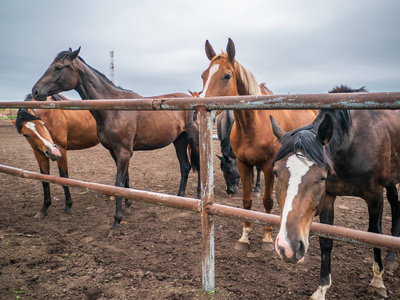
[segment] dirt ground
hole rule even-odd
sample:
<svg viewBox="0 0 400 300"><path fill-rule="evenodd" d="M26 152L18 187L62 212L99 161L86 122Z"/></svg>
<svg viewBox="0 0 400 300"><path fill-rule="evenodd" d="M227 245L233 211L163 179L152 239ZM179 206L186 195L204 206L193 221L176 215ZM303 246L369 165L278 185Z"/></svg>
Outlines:
<svg viewBox="0 0 400 300"><path fill-rule="evenodd" d="M262 226L255 226L251 238L251 245L248 252L237 252L233 248L242 231L241 221L215 217L215 293L207 294L202 290L201 275L201 245L200 216L195 213L135 202L130 213L122 219L123 236L108 238L107 233L112 224L115 206L113 201L103 195L77 188L71 189L73 204L72 219L65 221L59 221L64 207L63 189L57 185L51 185L53 203L46 218L39 221L33 217L41 207L43 195L41 182L23 179L0 173L0 299L276 299L308 299L318 285L320 259L318 237L312 237L309 250L304 263L296 266L284 264L274 251L262 252L260 248L263 230ZM333 251L332 278L333 282L326 299L381 299L366 290L372 277L372 249L343 242L335 242ZM134 153L130 167L131 187L146 190L171 194L177 194L180 173L173 145L160 150ZM71 178L107 184L114 184L116 169L109 153L99 145L90 149L69 152L69 173ZM0 163L37 172L38 166L28 144L8 120L0 120ZM358 229L366 230L369 225L365 202L356 198L344 197L337 200L335 224ZM235 196L226 196L224 180L216 158L214 167L215 191L215 202L241 207L241 188ZM390 299L400 299L399 271L384 273L384 279ZM195 197L196 193L197 174L190 173L186 196ZM389 205L385 201L384 232L390 234L390 216ZM254 210L262 211L261 194L254 194ZM214 154L220 154L218 141L214 141ZM52 174L57 174L56 164L52 162ZM278 206L275 202L274 213L278 214Z"/></svg>

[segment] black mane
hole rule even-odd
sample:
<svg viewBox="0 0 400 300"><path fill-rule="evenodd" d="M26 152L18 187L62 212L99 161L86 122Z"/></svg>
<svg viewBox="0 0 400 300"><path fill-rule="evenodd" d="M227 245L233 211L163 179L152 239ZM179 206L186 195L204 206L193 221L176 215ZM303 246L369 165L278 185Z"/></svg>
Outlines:
<svg viewBox="0 0 400 300"><path fill-rule="evenodd" d="M320 166L325 166L331 169L332 167L332 157L335 151L339 150L345 136L349 133L351 126L351 116L349 110L338 110L322 109L312 124L297 129L286 134L279 140L282 146L277 153L273 163L281 159L289 153L294 153L300 157L304 155L308 158L312 160ZM334 131L331 139L325 149L321 143L316 138L317 131L326 114L330 115L333 121Z"/></svg>
<svg viewBox="0 0 400 300"><path fill-rule="evenodd" d="M30 113L26 108L20 108L18 111L15 125L19 134L20 132L21 134L22 124L24 122L35 120L41 120L39 117L34 114ZM24 101L32 101L32 96L33 95L29 94L26 96Z"/></svg>
<svg viewBox="0 0 400 300"><path fill-rule="evenodd" d="M342 84L338 86L336 86L329 91L329 93L349 93L364 92L368 92L368 91L365 86L363 86L357 89L353 89L346 85Z"/></svg>
<svg viewBox="0 0 400 300"><path fill-rule="evenodd" d="M78 56L78 59L81 61L95 73L103 79L109 84L114 87L123 91L131 92L136 94L136 93L130 90L122 88L122 87L116 85L102 73L85 62L85 61L82 57ZM56 55L55 61L56 60L62 60L68 57L71 53L72 52L67 51L63 51Z"/></svg>

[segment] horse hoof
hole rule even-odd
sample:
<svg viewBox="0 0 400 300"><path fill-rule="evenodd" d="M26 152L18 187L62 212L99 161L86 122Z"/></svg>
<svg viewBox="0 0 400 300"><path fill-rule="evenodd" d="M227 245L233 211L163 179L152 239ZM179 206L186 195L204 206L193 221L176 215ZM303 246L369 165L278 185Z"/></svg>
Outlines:
<svg viewBox="0 0 400 300"><path fill-rule="evenodd" d="M71 219L71 213L65 213L65 212L61 215L60 220L63 221L67 221L67 220Z"/></svg>
<svg viewBox="0 0 400 300"><path fill-rule="evenodd" d="M123 235L123 231L122 233L121 229L115 229L111 228L108 234L108 236L109 238L117 236Z"/></svg>
<svg viewBox="0 0 400 300"><path fill-rule="evenodd" d="M369 285L368 289L368 293L369 292L373 294L376 294L382 297L386 298L388 297L387 295L387 291L385 287L376 287Z"/></svg>
<svg viewBox="0 0 400 300"><path fill-rule="evenodd" d="M247 243L238 241L235 246L234 248L235 250L244 251L248 251L249 249L250 243Z"/></svg>
<svg viewBox="0 0 400 300"><path fill-rule="evenodd" d="M392 260L384 260L384 267L385 271L390 272L392 273L398 269L399 265L397 262L398 261Z"/></svg>
<svg viewBox="0 0 400 300"><path fill-rule="evenodd" d="M123 209L123 214L127 214L126 215L130 213L131 210L130 207L126 207L126 205Z"/></svg>
<svg viewBox="0 0 400 300"><path fill-rule="evenodd" d="M40 211L33 217L37 219L42 219L46 217L47 215L47 213L44 213Z"/></svg>
<svg viewBox="0 0 400 300"><path fill-rule="evenodd" d="M272 242L262 242L261 247L262 250L267 252L275 250L274 249L274 243Z"/></svg>

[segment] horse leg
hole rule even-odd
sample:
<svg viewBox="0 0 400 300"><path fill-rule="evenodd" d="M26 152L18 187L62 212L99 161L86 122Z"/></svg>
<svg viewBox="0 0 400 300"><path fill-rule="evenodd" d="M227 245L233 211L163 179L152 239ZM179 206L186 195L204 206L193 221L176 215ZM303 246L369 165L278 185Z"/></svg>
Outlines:
<svg viewBox="0 0 400 300"><path fill-rule="evenodd" d="M132 205L132 200L128 199L125 199L125 206L123 210L124 213L128 214L130 210L130 206ZM125 184L125 188L129 188L129 182L130 178L129 177L129 173L127 173Z"/></svg>
<svg viewBox="0 0 400 300"><path fill-rule="evenodd" d="M392 221L392 225L391 230L392 236L398 237L400 232L400 204L398 201L398 193L397 188L394 184L394 186L386 187L387 193L387 198L391 206ZM384 265L386 270L393 272L398 268L398 263L396 262L395 251L389 250L384 260Z"/></svg>
<svg viewBox="0 0 400 300"><path fill-rule="evenodd" d="M125 206L123 210L123 213L129 213L129 209L132 204L132 200L129 199L125 199ZM129 177L129 173L127 173L125 184L125 188L129 188L129 183L130 179ZM117 159L113 151L110 151L110 153L115 163L117 164ZM115 197L113 196L109 198L112 200L115 200Z"/></svg>
<svg viewBox="0 0 400 300"><path fill-rule="evenodd" d="M263 203L266 213L271 213L273 206L272 189L273 191L274 178L271 166L273 166L272 165L269 161L263 169L264 171L265 190L263 198ZM262 247L261 245L262 250L267 251L274 250L274 245L273 240L271 235L272 231L272 227L268 226L264 226L264 236L262 242Z"/></svg>
<svg viewBox="0 0 400 300"><path fill-rule="evenodd" d="M120 187L125 187L127 183L127 178L129 178L128 172L129 168L129 161L132 155L132 151L126 149L122 149L114 156L116 157L117 173L116 179L115 186ZM111 237L117 235L122 234L120 227L120 223L122 219L122 201L121 197L116 197L115 201L116 207L113 226L111 228L108 236Z"/></svg>
<svg viewBox="0 0 400 300"><path fill-rule="evenodd" d="M320 274L319 285L317 289L313 294L310 299L315 300L324 300L327 291L331 285L331 254L333 246L333 240L325 238L319 238L321 254L321 265ZM321 211L320 216L320 223L328 224L332 225L334 220L334 202L336 197L327 193L324 200L324 206Z"/></svg>
<svg viewBox="0 0 400 300"><path fill-rule="evenodd" d="M261 177L260 179L261 169L258 167L256 167L256 171L257 173L256 178L256 182L254 192L259 192L260 188L260 181Z"/></svg>
<svg viewBox="0 0 400 300"><path fill-rule="evenodd" d="M373 270L374 276L368 288L369 292L378 294L383 297L387 298L387 292L382 277L384 272L382 259L381 254L381 249L377 248L374 248L374 259ZM383 208L383 197L382 193L373 199L367 202L368 206L369 218L369 225L368 232L378 233L382 234L382 228L381 228Z"/></svg>
<svg viewBox="0 0 400 300"><path fill-rule="evenodd" d="M237 159L237 163L238 169L242 183L243 195L243 208L250 210L252 205L252 192L251 194L252 186L252 180L253 166L240 161L241 160ZM248 250L250 244L249 239L249 235L252 230L252 223L245 221L243 227L243 232L242 236L235 245L234 249L243 251L244 250Z"/></svg>
<svg viewBox="0 0 400 300"><path fill-rule="evenodd" d="M61 156L61 158L57 160L57 163L60 177L68 178L67 152L66 149L60 148ZM71 218L71 214L72 200L68 186L63 186L64 193L65 197L65 205L64 212L61 217L60 219L63 221L67 220Z"/></svg>
<svg viewBox="0 0 400 300"><path fill-rule="evenodd" d="M48 182L46 182L42 181L44 196L43 204L39 212L38 211L34 217L34 218L41 219L45 218L47 216L47 212L48 208L51 204L50 186ZM49 159L41 152L34 150L34 154L37 161L39 165L40 171L40 173L49 175L50 173L50 168Z"/></svg>
<svg viewBox="0 0 400 300"><path fill-rule="evenodd" d="M178 193L178 196L185 196L185 193L188 177L191 167L190 163L188 158L187 149L188 144L186 136L186 132L182 132L182 134L173 142L176 152L177 157L180 165L181 178L180 185Z"/></svg>

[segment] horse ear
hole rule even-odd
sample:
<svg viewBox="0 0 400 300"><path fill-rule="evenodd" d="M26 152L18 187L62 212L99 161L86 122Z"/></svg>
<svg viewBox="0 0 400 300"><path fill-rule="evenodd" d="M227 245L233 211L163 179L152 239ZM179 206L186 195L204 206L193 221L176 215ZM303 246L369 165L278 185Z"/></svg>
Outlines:
<svg viewBox="0 0 400 300"><path fill-rule="evenodd" d="M222 162L222 157L218 155L215 155L221 160Z"/></svg>
<svg viewBox="0 0 400 300"><path fill-rule="evenodd" d="M211 61L216 55L216 54L208 40L206 40L205 48L206 52L206 54L209 60Z"/></svg>
<svg viewBox="0 0 400 300"><path fill-rule="evenodd" d="M323 146L327 145L332 137L333 133L333 122L332 118L329 114L325 114L325 116L318 129L317 134L317 139Z"/></svg>
<svg viewBox="0 0 400 300"><path fill-rule="evenodd" d="M228 56L228 57L232 62L235 57L235 46L232 40L232 39L229 38L228 41L227 49L226 49Z"/></svg>
<svg viewBox="0 0 400 300"><path fill-rule="evenodd" d="M72 52L71 53L69 56L72 61L74 59L79 55L81 47L78 48L78 49Z"/></svg>
<svg viewBox="0 0 400 300"><path fill-rule="evenodd" d="M72 53L72 49L73 48L69 47L68 52Z"/></svg>
<svg viewBox="0 0 400 300"><path fill-rule="evenodd" d="M270 114L270 118L273 132L275 136L279 139L285 135L286 133L278 124L274 118Z"/></svg>

